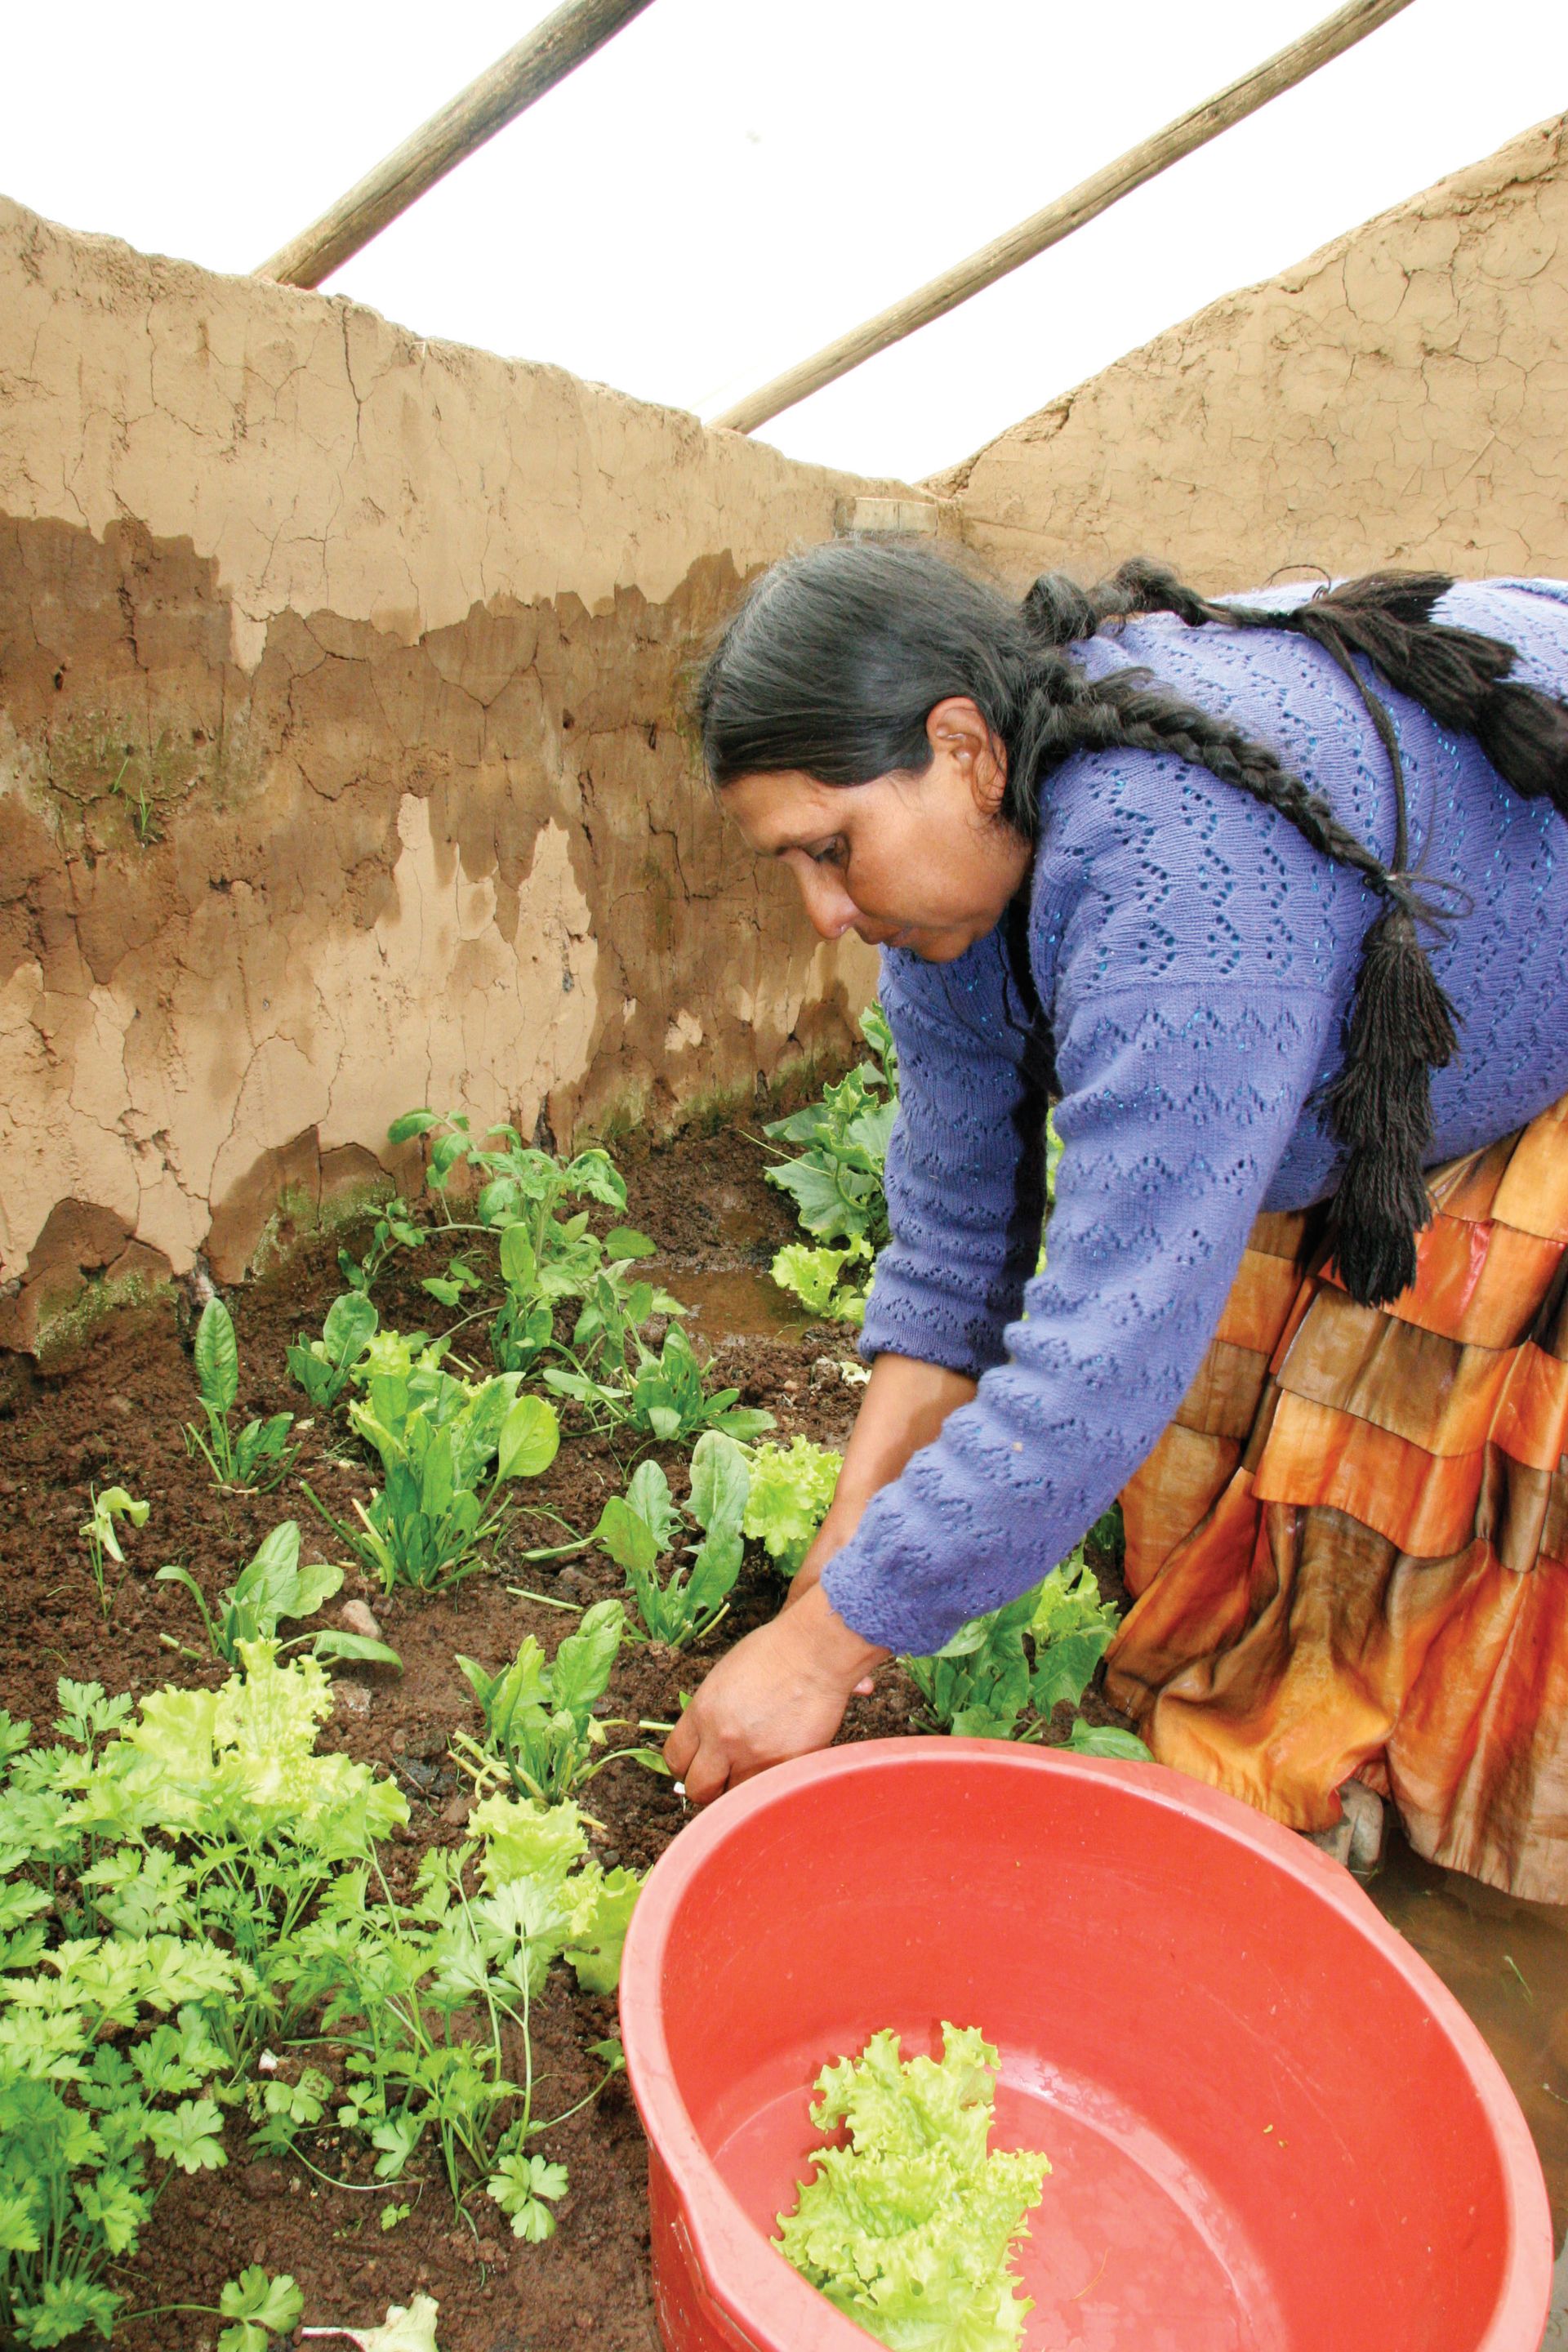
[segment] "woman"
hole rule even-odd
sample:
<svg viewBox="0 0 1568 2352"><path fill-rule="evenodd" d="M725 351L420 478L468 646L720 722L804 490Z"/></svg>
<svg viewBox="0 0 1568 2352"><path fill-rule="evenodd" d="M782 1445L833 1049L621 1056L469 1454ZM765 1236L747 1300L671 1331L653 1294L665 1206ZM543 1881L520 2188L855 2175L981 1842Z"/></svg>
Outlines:
<svg viewBox="0 0 1568 2352"><path fill-rule="evenodd" d="M788 866L817 931L878 943L902 1086L887 1178L893 1241L879 1263L862 1345L873 1366L834 1506L781 1613L714 1666L666 1749L692 1801L834 1738L853 1689L889 1654L933 1652L963 1621L1027 1589L1121 1492L1132 1606L1110 1659L1110 1686L1161 1759L1235 1791L1301 1830L1331 1826L1352 1775L1394 1796L1421 1850L1525 1894L1568 1900L1568 587L1398 574L1216 604L1143 562L1088 593L1048 576L1017 607L925 550L847 541L784 562L756 583L710 658L698 701L710 772L751 847ZM1037 1274L1047 1098L1063 1142L1046 1268Z"/></svg>

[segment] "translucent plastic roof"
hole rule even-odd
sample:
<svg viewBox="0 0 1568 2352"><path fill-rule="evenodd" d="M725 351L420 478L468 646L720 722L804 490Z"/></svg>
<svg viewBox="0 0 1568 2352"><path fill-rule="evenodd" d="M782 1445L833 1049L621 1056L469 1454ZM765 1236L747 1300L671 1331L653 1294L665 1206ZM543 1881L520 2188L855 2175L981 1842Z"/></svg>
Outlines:
<svg viewBox="0 0 1568 2352"><path fill-rule="evenodd" d="M418 331L560 364L634 393L711 414L994 236L1331 13L1331 0L658 0L329 282ZM1554 0L1419 0L1363 44L963 309L762 429L762 436L801 457L913 478L940 467L1213 297L1275 270L1568 104L1568 5ZM263 15L184 0L130 13L108 0L67 0L61 8L13 12L0 103L0 187L50 216L229 271L252 268L546 12L536 1L467 0L457 8L272 0Z"/></svg>

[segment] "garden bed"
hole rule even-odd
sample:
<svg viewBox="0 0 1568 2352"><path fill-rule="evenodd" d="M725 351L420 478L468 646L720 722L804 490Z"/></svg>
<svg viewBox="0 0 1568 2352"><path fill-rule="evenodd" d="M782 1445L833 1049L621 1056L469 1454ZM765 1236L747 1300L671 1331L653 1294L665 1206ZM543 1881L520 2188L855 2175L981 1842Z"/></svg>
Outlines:
<svg viewBox="0 0 1568 2352"><path fill-rule="evenodd" d="M274 1493L220 1489L181 1436L196 1406L191 1343L198 1304L184 1287L99 1325L47 1372L12 1363L0 1405L0 1523L5 1524L0 1703L48 1738L61 1674L136 1699L169 1682L216 1688L227 1670L170 1647L202 1644L195 1601L152 1572L175 1560L216 1600L275 1525L297 1517L310 1558L342 1556L300 1490L300 1478L343 1520L377 1475L331 1412L294 1431L300 1457ZM441 2352L551 2352L588 2341L608 2352L654 2352L642 2138L622 2077L538 2145L570 2171L554 2235L541 2245L518 2242L501 2211L477 2197L460 2221L443 2181L419 2158L392 2189L375 2180L363 2143L327 2131L308 2143L318 2171L250 2152L244 2112L226 2116L225 2168L170 2178L137 2252L110 2273L127 2305L216 2305L222 2284L253 2262L300 2282L306 2324L371 2325L419 2292L438 2300ZM551 1652L578 1620L551 1600L579 1606L625 1591L621 1571L597 1549L561 1564L521 1562L522 1549L561 1539L543 1509L585 1531L625 1482L635 1443L583 1433L567 1405L561 1449L544 1475L517 1486L517 1507L486 1571L430 1597L392 1596L352 1575L321 1622L352 1597L369 1603L404 1667L339 1670L336 1706L318 1745L368 1762L397 1782L410 1811L390 1850L393 1889L406 1892L426 1853L463 1842L469 1789L447 1752L454 1732L479 1730L479 1711L456 1654L500 1667L530 1632ZM811 1325L767 1277L772 1253L798 1234L790 1202L763 1181L763 1153L742 1133L689 1137L624 1160L628 1218L657 1243L656 1274L694 1306L693 1335L744 1404L771 1410L782 1442L798 1434L842 1447L859 1392L839 1368L855 1359L844 1325ZM232 1299L242 1368L237 1417L310 1411L284 1365L285 1348L321 1323L340 1286L336 1253L364 1238L352 1228L303 1240ZM610 1683L611 1744L658 1744L637 1721L668 1722L712 1656L777 1606L784 1588L759 1545L751 1544L723 1624L682 1655L626 1644ZM615 2030L613 1996L584 1994L558 1966L531 2011L540 2113L562 2112L590 2091L601 2070L586 2051ZM629 1760L601 1771L583 1795L598 1862L644 1870L681 1827L683 1805L668 1782ZM152 1502L146 1526L124 1536L130 1566L103 1616L79 1535L93 1491L114 1483ZM418 1286L441 1261L429 1250L394 1256L375 1285L384 1324L437 1331L448 1318ZM922 1725L917 1691L899 1667L887 1668L873 1697L852 1701L845 1738L899 1734ZM196 2312L116 2325L127 2352L212 2345L220 2323ZM690 1445L643 1448L665 1464L678 1498L686 1485ZM1117 1721L1089 1692L1081 1710L1092 1721ZM411 2209L384 2231L383 2210Z"/></svg>

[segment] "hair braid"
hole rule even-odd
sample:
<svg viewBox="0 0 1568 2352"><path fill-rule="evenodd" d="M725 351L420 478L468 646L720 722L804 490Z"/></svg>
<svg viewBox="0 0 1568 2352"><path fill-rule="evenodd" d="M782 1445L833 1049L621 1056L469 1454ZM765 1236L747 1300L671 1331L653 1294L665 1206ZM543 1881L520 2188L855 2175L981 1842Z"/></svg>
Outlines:
<svg viewBox="0 0 1568 2352"><path fill-rule="evenodd" d="M1095 588L1079 591L1053 575L1036 583L1023 604L1026 619L1048 648L1094 632L1104 620L1153 611L1171 612L1186 625L1290 630L1320 645L1356 685L1388 753L1395 786L1396 830L1393 865L1387 865L1269 749L1161 686L1145 668L1117 673L1061 699L1055 726L1039 731L1066 749L1126 749L1166 752L1200 766L1281 814L1318 852L1362 875L1384 902L1367 929L1347 1022L1343 1066L1326 1094L1331 1123L1347 1155L1334 1204L1340 1277L1362 1304L1384 1305L1410 1285L1416 1272L1415 1236L1432 1215L1423 1168L1433 1137L1430 1080L1458 1050L1455 1009L1436 982L1417 926L1436 918L1404 868L1409 844L1402 757L1393 716L1356 667L1356 656L1447 728L1473 734L1502 776L1528 797L1545 795L1568 814L1568 707L1510 677L1515 649L1497 639L1432 620L1433 606L1453 583L1447 574L1373 573L1281 611L1205 600L1166 568L1140 558ZM1040 688L1049 698L1057 682L1044 649Z"/></svg>

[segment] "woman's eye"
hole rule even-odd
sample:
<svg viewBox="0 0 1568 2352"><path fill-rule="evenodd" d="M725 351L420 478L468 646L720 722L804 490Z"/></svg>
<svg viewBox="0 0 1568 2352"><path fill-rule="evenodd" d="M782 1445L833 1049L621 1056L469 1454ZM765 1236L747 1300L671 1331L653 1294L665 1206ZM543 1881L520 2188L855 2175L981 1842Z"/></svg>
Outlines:
<svg viewBox="0 0 1568 2352"><path fill-rule="evenodd" d="M842 866L847 864L847 849L846 844L840 836L813 856L813 862L822 866Z"/></svg>

